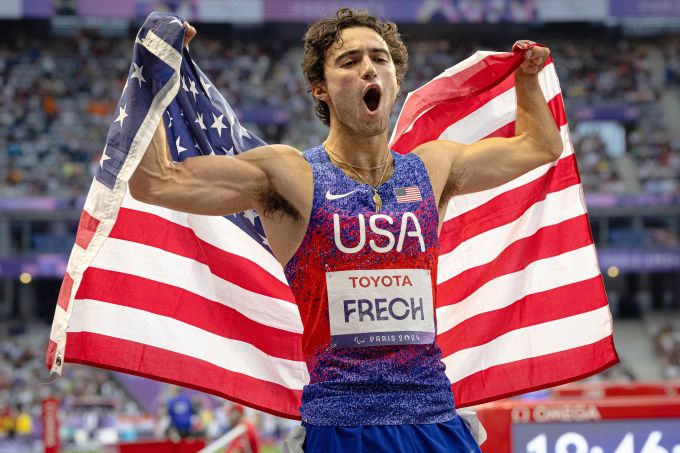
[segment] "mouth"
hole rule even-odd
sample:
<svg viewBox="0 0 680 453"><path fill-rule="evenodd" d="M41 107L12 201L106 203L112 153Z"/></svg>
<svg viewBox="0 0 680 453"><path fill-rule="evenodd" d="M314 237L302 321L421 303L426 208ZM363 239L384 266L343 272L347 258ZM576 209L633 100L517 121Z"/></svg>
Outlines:
<svg viewBox="0 0 680 453"><path fill-rule="evenodd" d="M366 92L364 93L363 100L369 111L370 112L374 112L377 110L380 103L381 93L381 88L377 85L374 84L369 86Z"/></svg>

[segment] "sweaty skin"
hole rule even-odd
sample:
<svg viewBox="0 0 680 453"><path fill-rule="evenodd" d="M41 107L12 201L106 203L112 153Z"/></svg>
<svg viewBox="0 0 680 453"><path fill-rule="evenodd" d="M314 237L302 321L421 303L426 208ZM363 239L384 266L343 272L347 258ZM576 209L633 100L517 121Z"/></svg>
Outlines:
<svg viewBox="0 0 680 453"><path fill-rule="evenodd" d="M251 209L258 212L274 255L282 265L286 264L298 248L306 232L312 206L313 185L311 168L299 151L287 145L272 145L256 148L232 158L221 156L205 156L188 159L179 165L171 161L162 121L129 184L132 196L141 201L179 211L207 215L226 215ZM367 27L353 27L342 30L340 41L327 50L324 62L324 80L312 86L312 95L328 104L330 112L330 131L326 141L327 147L351 165L380 168L371 170L358 170L366 182L375 183L380 179L388 147L389 118L399 89L395 69L387 45L378 33ZM556 160L562 152L562 141L538 83L537 75L551 52L546 48L534 47L525 53L525 60L515 73L517 97L516 135L511 138L489 138L469 145L439 140L422 144L413 151L422 159L429 174L440 215L440 228L450 196L493 188L546 163ZM377 108L371 111L363 100L368 89L379 90L380 98ZM186 23L185 45L196 35L195 29ZM388 180L394 171L390 161L383 179ZM362 183L348 168L340 167L349 177ZM521 42L519 47L528 48L528 42Z"/></svg>

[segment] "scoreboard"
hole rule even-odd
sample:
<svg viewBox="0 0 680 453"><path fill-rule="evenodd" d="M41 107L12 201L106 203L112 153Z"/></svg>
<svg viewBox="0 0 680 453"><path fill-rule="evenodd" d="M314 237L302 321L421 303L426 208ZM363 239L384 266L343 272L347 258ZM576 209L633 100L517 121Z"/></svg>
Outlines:
<svg viewBox="0 0 680 453"><path fill-rule="evenodd" d="M543 400L506 400L487 404L477 408L479 418L487 431L488 438L481 448L484 453L680 453L680 394L661 383L659 393L641 391L639 396L635 396L635 386L628 386L629 392L614 389L614 394L624 396L610 396L607 391L595 392L586 391L581 396L596 395L600 398L578 398L579 394L570 394L568 398L555 398Z"/></svg>
<svg viewBox="0 0 680 453"><path fill-rule="evenodd" d="M547 423L539 426L524 424L514 425L512 431L512 452L543 453L553 452L560 453L680 453L680 418L675 420L663 419L634 419L623 421L605 421L586 423Z"/></svg>

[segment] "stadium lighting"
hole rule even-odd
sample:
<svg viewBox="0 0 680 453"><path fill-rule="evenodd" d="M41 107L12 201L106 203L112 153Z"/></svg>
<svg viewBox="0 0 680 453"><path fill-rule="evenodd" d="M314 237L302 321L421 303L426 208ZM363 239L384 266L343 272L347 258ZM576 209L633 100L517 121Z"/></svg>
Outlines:
<svg viewBox="0 0 680 453"><path fill-rule="evenodd" d="M614 278L618 277L620 273L619 268L615 266L612 266L607 269L607 275L612 278Z"/></svg>
<svg viewBox="0 0 680 453"><path fill-rule="evenodd" d="M23 284L27 284L31 283L32 279L32 275L31 274L27 272L22 272L19 277L19 281Z"/></svg>

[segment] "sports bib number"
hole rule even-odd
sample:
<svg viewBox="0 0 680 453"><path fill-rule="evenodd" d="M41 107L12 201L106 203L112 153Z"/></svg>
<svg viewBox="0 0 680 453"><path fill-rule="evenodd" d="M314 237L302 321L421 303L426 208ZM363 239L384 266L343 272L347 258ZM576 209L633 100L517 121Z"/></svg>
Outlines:
<svg viewBox="0 0 680 453"><path fill-rule="evenodd" d="M435 335L431 277L429 269L381 269L379 270L359 270L332 272L327 272L326 277L331 337L331 342L338 347L362 347L388 345L433 344Z"/></svg>

